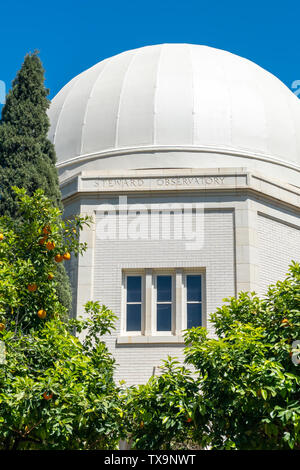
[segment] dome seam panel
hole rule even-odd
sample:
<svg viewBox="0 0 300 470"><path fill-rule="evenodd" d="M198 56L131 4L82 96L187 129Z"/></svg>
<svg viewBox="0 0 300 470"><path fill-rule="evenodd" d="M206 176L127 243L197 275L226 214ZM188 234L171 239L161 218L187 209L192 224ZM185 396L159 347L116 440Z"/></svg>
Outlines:
<svg viewBox="0 0 300 470"><path fill-rule="evenodd" d="M269 143L270 136L269 123L267 118L267 114L264 96L261 83L256 78L255 81L256 86L260 93L263 93L261 94L262 98L262 104L264 112L264 118L265 130L266 134L265 138L267 153L271 153L271 151Z"/></svg>
<svg viewBox="0 0 300 470"><path fill-rule="evenodd" d="M156 123L157 109L157 98L159 82L159 77L161 65L161 61L163 49L163 45L160 45L159 56L158 60L157 67L155 82L155 87L153 99L153 127L152 125L153 133L153 145L156 145L157 132L156 131L157 127Z"/></svg>
<svg viewBox="0 0 300 470"><path fill-rule="evenodd" d="M61 119L62 113L65 107L65 104L70 95L73 90L75 86L79 81L78 77L81 75L79 75L73 79L74 81L73 85L70 88L67 94L66 95L64 100L60 111L58 117L53 135L53 145L55 145L57 132Z"/></svg>
<svg viewBox="0 0 300 470"><path fill-rule="evenodd" d="M191 65L192 74L191 79L192 102L192 127L193 125L192 134L192 145L194 145L195 139L195 95L194 91L195 89L195 85L194 66L192 52L191 44L190 46L188 43L187 48L188 48Z"/></svg>
<svg viewBox="0 0 300 470"><path fill-rule="evenodd" d="M106 63L105 63L103 68L102 69L99 73L92 86L85 108L82 126L81 131L80 150L80 153L82 153L84 144L83 139L84 127L85 129L86 124L86 120L88 109L88 105L90 104L90 100L92 97L96 85L98 81L102 76L108 65L112 62L112 58L108 59L106 59Z"/></svg>
<svg viewBox="0 0 300 470"><path fill-rule="evenodd" d="M137 49L130 59L125 73L123 77L121 88L119 96L118 107L116 118L115 133L115 143L114 148L118 148L119 136L119 125L121 108L122 102L122 98L124 91L126 83L126 80L129 73L129 71L133 63L135 58L137 57L140 50Z"/></svg>

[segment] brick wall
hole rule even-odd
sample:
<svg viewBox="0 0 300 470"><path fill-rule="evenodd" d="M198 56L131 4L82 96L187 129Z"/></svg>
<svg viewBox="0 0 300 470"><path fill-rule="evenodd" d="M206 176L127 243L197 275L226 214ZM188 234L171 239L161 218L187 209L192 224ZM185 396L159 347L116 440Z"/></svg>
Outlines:
<svg viewBox="0 0 300 470"><path fill-rule="evenodd" d="M288 270L291 260L300 261L300 230L283 222L279 221L260 215L258 217L258 233L259 255L259 266L260 264L259 274L260 294L265 293L269 285L274 283L279 280L283 280Z"/></svg>

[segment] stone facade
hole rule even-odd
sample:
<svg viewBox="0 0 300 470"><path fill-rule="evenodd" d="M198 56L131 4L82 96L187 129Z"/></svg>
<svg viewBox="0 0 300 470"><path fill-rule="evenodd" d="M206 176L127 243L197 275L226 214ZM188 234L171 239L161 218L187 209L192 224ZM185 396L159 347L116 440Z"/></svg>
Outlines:
<svg viewBox="0 0 300 470"><path fill-rule="evenodd" d="M94 221L93 225L81 233L81 241L87 241L88 248L85 254L72 262L69 269L74 291L74 311L79 315L83 313L83 304L89 300L98 300L113 310L118 316L115 333L105 339L118 364L116 379L125 379L128 385L145 382L153 373L157 373L160 361L170 355L182 358L183 338L182 286L185 272L201 272L203 279L203 325L214 335L208 317L222 302L225 297L236 295L239 291L255 291L263 295L268 284L284 277L291 259L300 260L300 227L299 218L300 188L269 179L264 175L242 168L218 168L202 170L196 169L127 170L119 173L115 171L81 172L64 179L61 183L66 218L77 213L92 215ZM176 305L173 331L167 334L157 334L153 325L152 272L174 272ZM142 272L145 277L145 288L147 292L142 331L138 334L126 333L124 326L124 275L128 272ZM178 221L183 209L190 212L191 225L198 234L198 245L190 250L190 240L184 238L183 232L178 232ZM141 231L133 237L124 236L122 215L129 210L127 226L138 216ZM159 217L160 213L169 215L171 232L167 233ZM106 227L115 228L115 235L105 235ZM197 226L197 216L199 207L200 225Z"/></svg>

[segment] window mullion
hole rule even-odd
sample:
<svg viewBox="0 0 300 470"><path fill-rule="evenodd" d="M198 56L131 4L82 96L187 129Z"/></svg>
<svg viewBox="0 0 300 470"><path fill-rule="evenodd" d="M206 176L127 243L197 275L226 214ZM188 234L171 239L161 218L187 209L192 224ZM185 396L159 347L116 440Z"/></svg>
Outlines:
<svg viewBox="0 0 300 470"><path fill-rule="evenodd" d="M180 269L176 269L175 278L175 294L174 298L175 302L174 309L174 318L172 332L176 335L180 335L182 330L182 318L183 310L182 312L183 296L183 271Z"/></svg>

